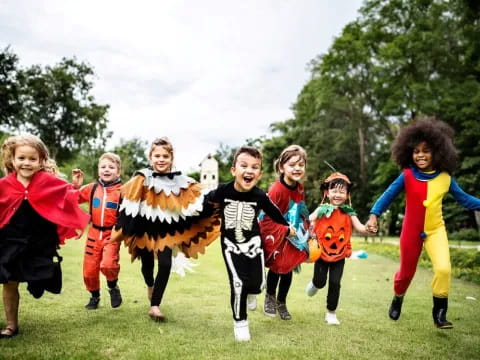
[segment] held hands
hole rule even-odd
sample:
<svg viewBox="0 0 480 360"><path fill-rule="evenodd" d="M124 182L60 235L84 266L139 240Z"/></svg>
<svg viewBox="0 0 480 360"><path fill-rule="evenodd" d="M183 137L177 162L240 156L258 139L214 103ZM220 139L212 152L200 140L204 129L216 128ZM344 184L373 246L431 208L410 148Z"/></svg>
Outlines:
<svg viewBox="0 0 480 360"><path fill-rule="evenodd" d="M378 229L377 216L374 214L370 214L370 215L369 219L365 225L366 231L373 234L377 233Z"/></svg>
<svg viewBox="0 0 480 360"><path fill-rule="evenodd" d="M78 169L72 169L72 184L75 189L79 189L82 186L84 178L84 174L82 170L77 168Z"/></svg>

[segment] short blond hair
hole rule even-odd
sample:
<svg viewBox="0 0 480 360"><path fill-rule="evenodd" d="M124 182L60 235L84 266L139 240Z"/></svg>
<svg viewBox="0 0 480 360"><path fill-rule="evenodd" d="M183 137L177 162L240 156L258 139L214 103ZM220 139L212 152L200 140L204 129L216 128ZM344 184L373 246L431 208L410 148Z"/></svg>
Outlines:
<svg viewBox="0 0 480 360"><path fill-rule="evenodd" d="M121 160L120 156L112 152L107 152L103 154L100 157L98 162L103 161L101 160L105 159L109 160L117 165L119 172L121 169Z"/></svg>

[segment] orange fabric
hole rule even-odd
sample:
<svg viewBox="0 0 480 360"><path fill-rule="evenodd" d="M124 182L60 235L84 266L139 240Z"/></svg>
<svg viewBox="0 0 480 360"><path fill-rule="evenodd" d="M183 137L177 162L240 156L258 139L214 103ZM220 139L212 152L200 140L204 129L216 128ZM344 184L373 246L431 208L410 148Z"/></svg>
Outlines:
<svg viewBox="0 0 480 360"><path fill-rule="evenodd" d="M179 195L171 194L167 196L163 191L157 194L154 190L155 189L144 186L144 177L140 175L137 175L123 186L122 193L124 198L136 202L145 201L146 205L150 206L153 208L159 207L163 210L179 211L181 209L186 209L190 204L194 203L201 194L202 190L202 185L197 183L192 184L191 183L187 189L180 189Z"/></svg>
<svg viewBox="0 0 480 360"><path fill-rule="evenodd" d="M347 214L337 208L332 213L330 217L323 216L315 220L314 230L321 248L321 259L327 262L334 262L351 256L351 245L350 240L352 233L352 223L350 215Z"/></svg>
<svg viewBox="0 0 480 360"><path fill-rule="evenodd" d="M119 257L119 253L120 243L111 243L108 236L104 240L96 239L87 239L85 246L84 260L83 265L83 275L85 286L88 291L100 290L100 280L99 278L100 272L105 276L108 281L113 281L117 279L120 270Z"/></svg>
<svg viewBox="0 0 480 360"><path fill-rule="evenodd" d="M126 247L128 247L133 260L137 257L136 248L145 248L151 251L163 251L166 245L169 249L177 245L186 257L198 258L198 253L204 254L206 247L220 236L220 221L216 218L204 218L195 223L187 230L182 233L176 232L173 236L168 234L163 237L155 239L150 237L146 233L139 237L134 235L126 236L121 231L115 230L112 231L112 241L124 241Z"/></svg>
<svg viewBox="0 0 480 360"><path fill-rule="evenodd" d="M101 271L109 282L117 279L120 270L119 257L119 243L111 243L111 229L103 230L90 226L85 246L83 269L84 282L88 291L99 290L100 286L99 275ZM120 183L110 186L103 187L100 183L96 188L92 199L91 194L94 183L83 186L79 191L80 194L79 199L79 203L90 202L91 197L94 204L90 204L92 212L91 223L101 227L107 227L115 225L120 204Z"/></svg>

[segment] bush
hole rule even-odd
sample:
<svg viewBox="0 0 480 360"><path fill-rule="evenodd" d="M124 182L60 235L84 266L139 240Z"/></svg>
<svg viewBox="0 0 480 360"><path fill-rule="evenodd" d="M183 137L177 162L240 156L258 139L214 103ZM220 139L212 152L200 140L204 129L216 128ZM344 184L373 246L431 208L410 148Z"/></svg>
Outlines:
<svg viewBox="0 0 480 360"><path fill-rule="evenodd" d="M476 229L471 228L467 229L463 229L457 232L454 232L449 235L449 239L451 240L458 241L480 241L480 234L478 230Z"/></svg>
<svg viewBox="0 0 480 360"><path fill-rule="evenodd" d="M450 255L452 270L452 276L468 281L480 284L480 252L475 249L464 249L450 248ZM366 250L391 259L397 261L399 260L399 249L398 245L386 243L365 243L363 242L357 246ZM431 268L432 266L431 262L425 250L423 251L419 260L419 266L426 268Z"/></svg>

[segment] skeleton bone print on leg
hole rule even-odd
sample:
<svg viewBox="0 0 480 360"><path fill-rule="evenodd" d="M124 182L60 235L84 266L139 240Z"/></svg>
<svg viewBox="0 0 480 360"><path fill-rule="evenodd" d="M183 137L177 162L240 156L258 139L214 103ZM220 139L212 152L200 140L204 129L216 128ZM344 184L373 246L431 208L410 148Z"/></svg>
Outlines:
<svg viewBox="0 0 480 360"><path fill-rule="evenodd" d="M232 275L233 288L234 294L234 301L233 308L235 317L240 317L240 303L243 287L243 283L238 274L232 259L231 254L233 253L238 255L243 254L252 259L259 255L262 263L261 270L262 268L262 282L261 289L265 288L266 282L265 272L263 270L265 266L264 261L263 249L261 247L261 239L259 236L255 236L247 242L240 244L236 244L225 237L224 242L225 246L224 253L227 265Z"/></svg>
<svg viewBox="0 0 480 360"><path fill-rule="evenodd" d="M243 230L251 230L255 219L255 211L254 207L258 204L255 202L246 202L233 200L229 199L225 199L225 203L230 203L225 207L224 211L225 221L225 229L234 229L235 233L235 239L238 243L242 243L246 241L246 240L243 234Z"/></svg>

